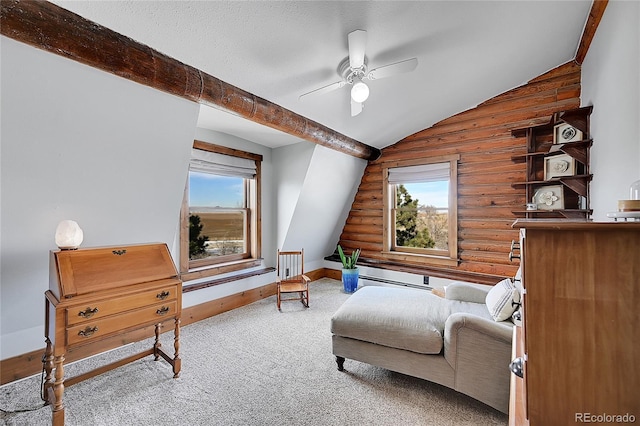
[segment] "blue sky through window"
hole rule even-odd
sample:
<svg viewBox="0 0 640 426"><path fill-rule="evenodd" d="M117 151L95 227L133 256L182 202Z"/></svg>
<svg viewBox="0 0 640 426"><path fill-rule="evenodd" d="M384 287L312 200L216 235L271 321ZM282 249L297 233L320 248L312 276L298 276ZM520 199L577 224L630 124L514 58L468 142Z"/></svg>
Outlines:
<svg viewBox="0 0 640 426"><path fill-rule="evenodd" d="M189 205L200 207L226 207L235 208L244 206L244 179L239 177L230 177L190 171L189 174Z"/></svg>
<svg viewBox="0 0 640 426"><path fill-rule="evenodd" d="M449 181L440 181L436 182L410 183L403 184L413 199L419 199L418 205L423 206L448 207Z"/></svg>

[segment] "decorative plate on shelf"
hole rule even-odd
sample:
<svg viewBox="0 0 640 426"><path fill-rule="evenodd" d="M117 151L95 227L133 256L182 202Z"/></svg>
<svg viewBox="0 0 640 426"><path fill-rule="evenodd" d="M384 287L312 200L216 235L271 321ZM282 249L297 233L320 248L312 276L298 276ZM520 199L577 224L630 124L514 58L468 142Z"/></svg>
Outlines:
<svg viewBox="0 0 640 426"><path fill-rule="evenodd" d="M553 144L560 144L579 141L583 139L583 133L576 128L566 123L562 123L555 126L554 125Z"/></svg>
<svg viewBox="0 0 640 426"><path fill-rule="evenodd" d="M533 201L537 206L539 210L553 210L564 209L563 185L552 185L541 187L536 191L533 197Z"/></svg>

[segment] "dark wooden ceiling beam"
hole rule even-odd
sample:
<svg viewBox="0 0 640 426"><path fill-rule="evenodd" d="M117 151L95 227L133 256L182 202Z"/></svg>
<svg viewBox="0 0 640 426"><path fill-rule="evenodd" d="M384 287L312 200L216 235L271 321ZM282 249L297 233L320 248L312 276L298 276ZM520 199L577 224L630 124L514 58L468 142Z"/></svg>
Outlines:
<svg viewBox="0 0 640 426"><path fill-rule="evenodd" d="M3 35L46 51L51 52L153 88L203 104L225 110L255 122L335 150L366 160L373 160L379 157L380 150L353 139L269 101L259 97L176 60L134 40L88 20L52 3L39 1L1 0L0 19L0 31Z"/></svg>
<svg viewBox="0 0 640 426"><path fill-rule="evenodd" d="M578 47L575 60L578 65L582 65L603 15L608 3L608 0L594 0Z"/></svg>

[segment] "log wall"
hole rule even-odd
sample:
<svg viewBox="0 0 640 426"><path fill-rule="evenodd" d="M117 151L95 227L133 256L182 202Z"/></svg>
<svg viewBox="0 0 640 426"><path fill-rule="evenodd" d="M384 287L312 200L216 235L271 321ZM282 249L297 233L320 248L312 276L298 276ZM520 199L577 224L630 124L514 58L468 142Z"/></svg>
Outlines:
<svg viewBox="0 0 640 426"><path fill-rule="evenodd" d="M546 73L519 87L497 96L469 110L446 119L429 128L412 135L384 149L380 158L370 162L366 168L340 239L340 244L349 252L357 247L362 249L361 264L449 278L491 283L502 277L513 276L519 264L508 261L511 241L518 239L518 231L510 228L517 216L511 210L522 209L526 202L524 188L512 188L511 183L525 180L525 164L511 161L512 156L526 153L526 139L512 137L510 130L548 122L554 112L580 107L580 67L573 61ZM399 264L387 261L383 254L383 215L382 164L389 161L439 156L459 153L458 174L458 252L460 261L457 267L429 267L423 263Z"/></svg>

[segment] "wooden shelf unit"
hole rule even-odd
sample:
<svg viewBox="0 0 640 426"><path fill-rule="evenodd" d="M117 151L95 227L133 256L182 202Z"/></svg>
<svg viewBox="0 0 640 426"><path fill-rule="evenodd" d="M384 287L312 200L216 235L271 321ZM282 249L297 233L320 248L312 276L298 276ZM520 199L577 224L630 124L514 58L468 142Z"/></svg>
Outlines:
<svg viewBox="0 0 640 426"><path fill-rule="evenodd" d="M589 218L592 213L590 206L589 184L594 176L590 172L590 149L593 143L589 129L589 118L593 107L589 106L573 110L554 113L549 122L541 125L512 130L512 137L526 137L527 153L510 157L512 161L517 163L524 162L526 166L526 180L521 182L512 182L512 188L524 188L527 202L532 203L537 190L546 186L559 185L563 188L563 208L548 210L544 209L532 210L519 209L511 211L516 215L531 218L541 217L546 218ZM573 174L568 176L555 177L547 179L545 175L545 160L561 154L569 155L575 162L575 170ZM556 127L565 123L582 132L582 140L563 143L554 143L554 134Z"/></svg>

